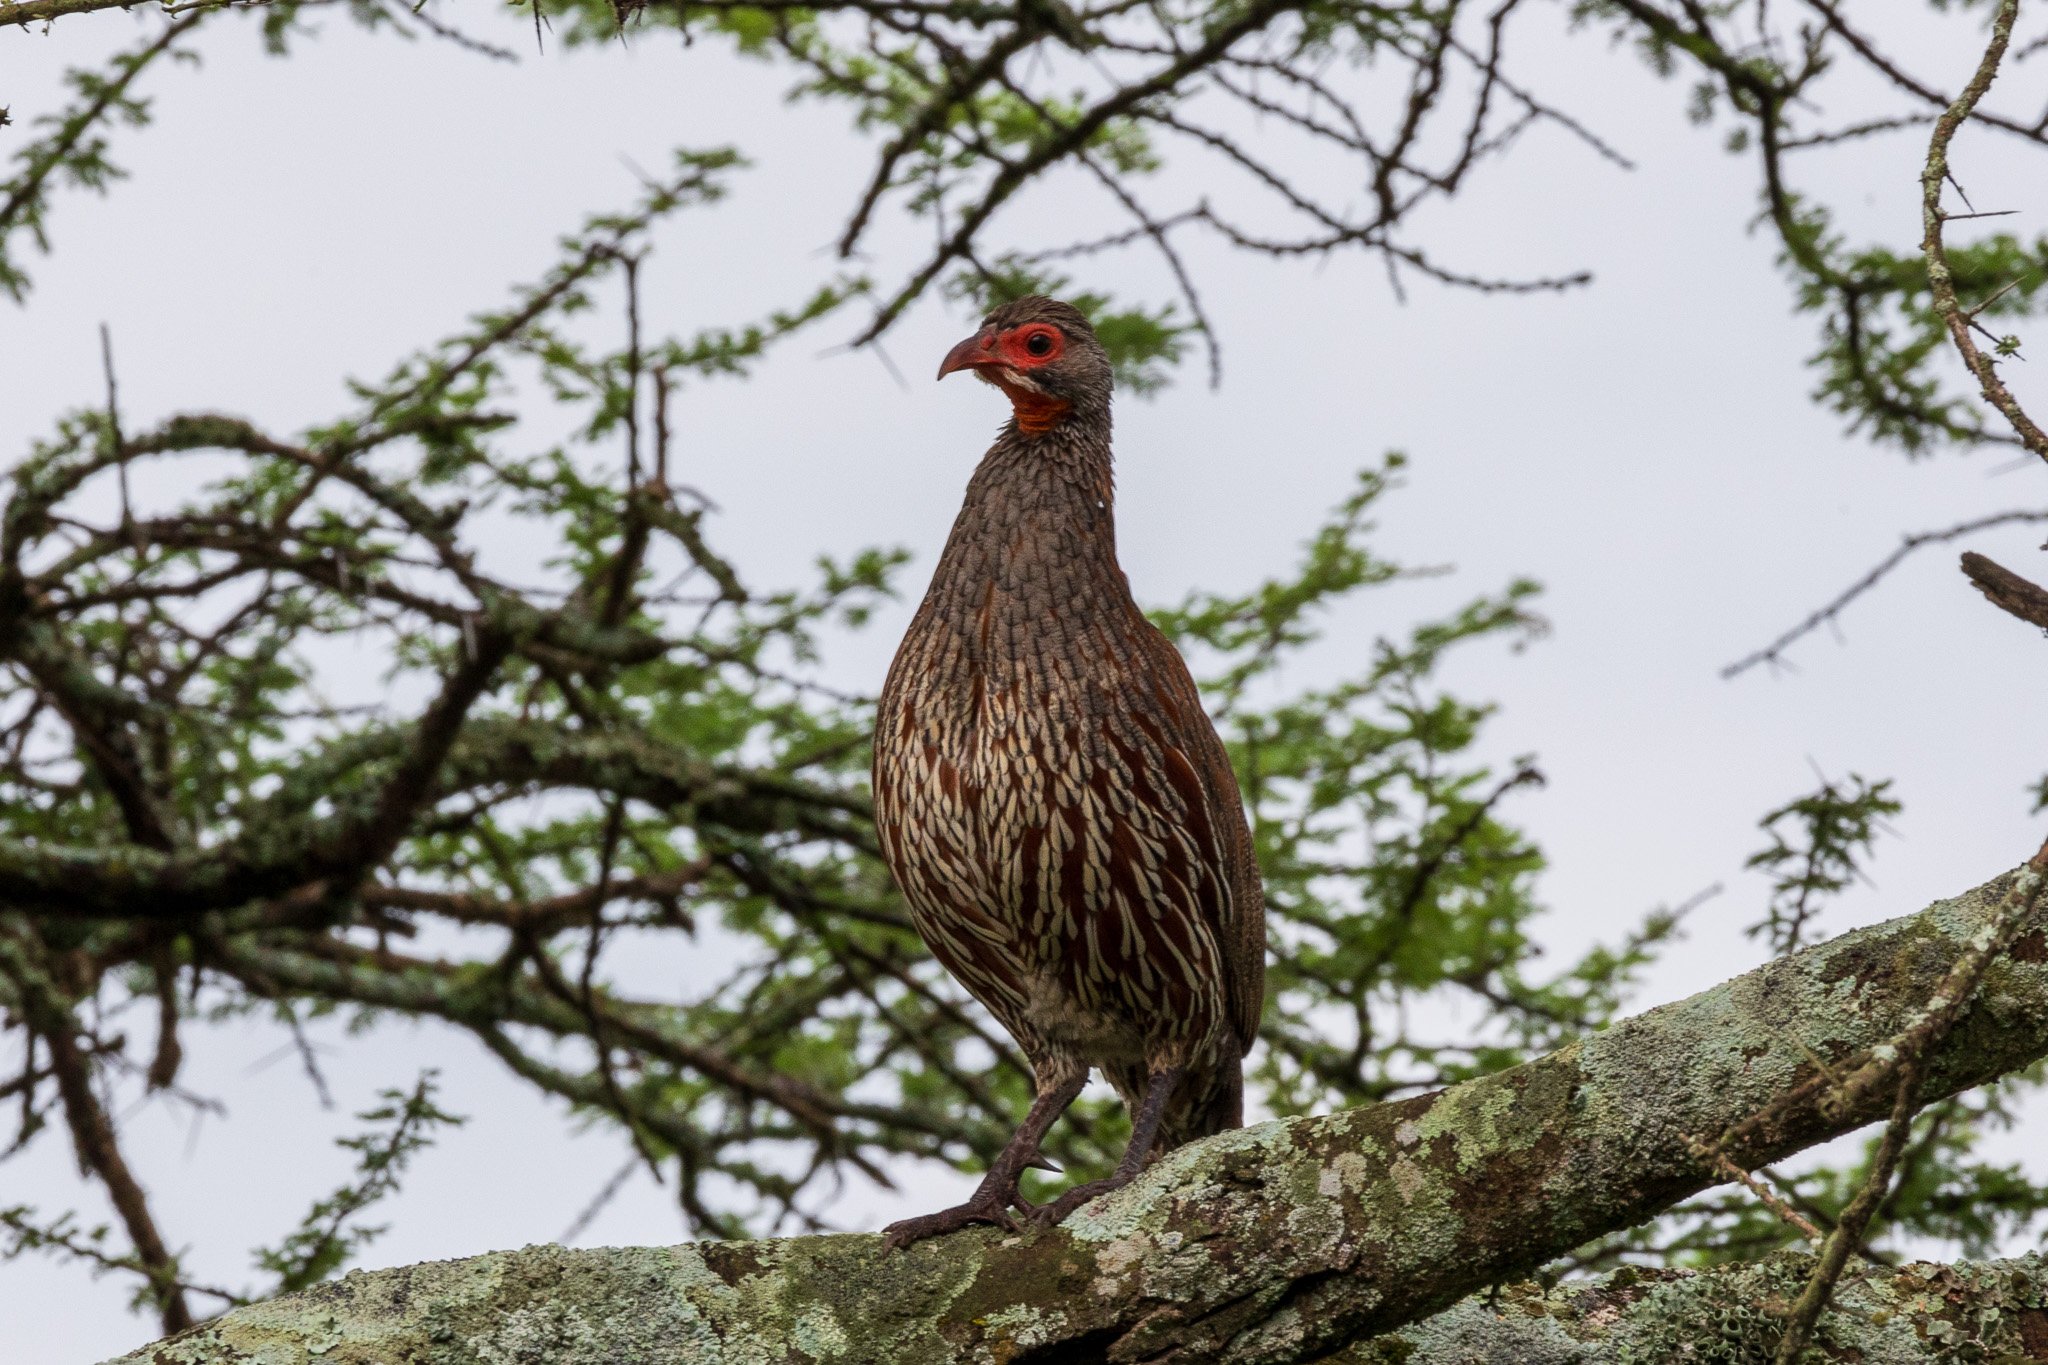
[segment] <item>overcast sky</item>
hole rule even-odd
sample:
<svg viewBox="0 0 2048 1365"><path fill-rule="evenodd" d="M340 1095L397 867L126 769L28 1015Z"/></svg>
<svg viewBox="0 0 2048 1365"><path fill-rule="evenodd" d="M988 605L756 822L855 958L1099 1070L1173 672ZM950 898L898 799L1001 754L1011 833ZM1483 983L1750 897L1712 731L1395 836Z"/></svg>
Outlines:
<svg viewBox="0 0 2048 1365"><path fill-rule="evenodd" d="M2014 506L2048 507L2042 471L1992 454L1914 464L1849 436L1808 401L1813 322L1792 315L1770 235L1754 233L1755 169L1683 119L1683 90L1654 81L1629 54L1531 26L1522 66L1640 165L1628 174L1544 130L1424 226L1433 253L1476 272L1597 272L1594 286L1568 295L1499 299L1418 286L1398 305L1375 261L1272 265L1200 245L1191 253L1226 348L1223 387L1207 390L1197 369L1157 400L1118 409L1120 539L1134 589L1152 603L1281 571L1360 465L1395 447L1413 457L1408 488L1384 504L1380 548L1400 559L1456 565L1457 576L1377 594L1339 621L1319 667L1356 665L1375 636L1522 574L1541 580L1554 634L1523 654L1480 648L1453 666L1456 687L1501 702L1488 753L1535 753L1550 783L1511 809L1548 852L1542 937L1561 958L1715 882L1727 886L1651 978L1641 1005L1682 997L1757 963L1762 882L1741 872L1762 812L1828 776L1893 777L1906 807L1863 887L1827 913L1829 931L1911 912L2014 866L2040 837L2024 789L2047 769L2039 696L2048 644L1968 591L1948 550L1931 551L1793 655L1798 671L1722 682L1717 673L1851 581L1907 532ZM158 127L118 137L115 156L134 173L107 201L63 194L28 308L0 307L0 459L15 460L62 409L99 402L98 324L112 327L130 426L179 410L228 410L289 432L343 411L345 376L370 376L546 268L554 241L589 212L623 205L672 146L739 145L755 160L727 205L662 232L648 276L648 316L675 331L746 320L794 299L833 267L827 248L871 163L837 107L785 105L780 72L658 39L501 65L440 45L370 39L334 20L288 63L262 57L250 26L223 25L204 41L205 69L157 73ZM612 1134L581 1135L473 1045L434 1028L322 1037L339 1116L321 1116L280 1035L254 1026L188 1038L187 1084L223 1097L232 1116L197 1126L158 1104L130 1116L132 1149L172 1242L195 1246L198 1278L245 1282L247 1247L273 1238L348 1167L327 1141L383 1086L439 1064L448 1107L472 1120L423 1159L367 1263L398 1264L556 1239L627 1154ZM799 581L817 551L902 543L915 551L909 602L834 661L837 682L872 691L1002 407L984 386L926 378L973 319L931 301L887 338L901 381L872 353L839 350L854 316L787 347L752 382L695 389L677 410L679 473L720 503L719 539L754 581ZM0 1267L0 1338L9 1361L64 1363L106 1357L152 1335L122 1311L128 1286L33 1261ZM0 36L1 158L58 98L57 73L134 38L144 23L112 13ZM1842 161L1829 182L1853 229L1916 238L1917 134ZM2048 226L2048 176L1969 134L1958 155L1973 195ZM584 1244L673 1241L678 1216L643 1175L589 1229ZM64 1141L0 1166L0 1202L62 1208L76 1193ZM1107 226L1081 199L1038 203L1001 225L1017 243ZM846 1217L873 1225L950 1193L920 1179L902 1197L853 1191ZM1919 42L1913 56L1935 84L1956 85L1975 57L1965 45ZM1985 536L1976 547L2039 577L2038 528ZM1136 296L1159 287L1156 268L1136 261L1104 281ZM882 234L879 269L902 264L915 229ZM2015 74L2017 107L2040 104L2041 61Z"/></svg>

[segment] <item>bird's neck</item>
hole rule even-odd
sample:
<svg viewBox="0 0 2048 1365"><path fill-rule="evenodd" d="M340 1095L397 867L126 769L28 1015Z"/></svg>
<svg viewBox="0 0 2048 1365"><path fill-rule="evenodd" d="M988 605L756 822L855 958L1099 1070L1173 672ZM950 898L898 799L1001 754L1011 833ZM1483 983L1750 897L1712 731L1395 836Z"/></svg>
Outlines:
<svg viewBox="0 0 2048 1365"><path fill-rule="evenodd" d="M994 599L1022 611L1081 609L1108 596L1128 601L1128 590L1116 559L1113 475L1107 417L1092 422L1071 418L1045 433L1028 433L1011 424L984 456L968 486L966 498L933 581L934 606L977 612Z"/></svg>
<svg viewBox="0 0 2048 1365"><path fill-rule="evenodd" d="M982 504L995 511L1032 506L1053 514L1076 507L1112 509L1114 496L1110 425L1106 416L1092 419L1071 416L1046 430L1035 430L1015 420L1006 426L978 465L968 487L967 508Z"/></svg>

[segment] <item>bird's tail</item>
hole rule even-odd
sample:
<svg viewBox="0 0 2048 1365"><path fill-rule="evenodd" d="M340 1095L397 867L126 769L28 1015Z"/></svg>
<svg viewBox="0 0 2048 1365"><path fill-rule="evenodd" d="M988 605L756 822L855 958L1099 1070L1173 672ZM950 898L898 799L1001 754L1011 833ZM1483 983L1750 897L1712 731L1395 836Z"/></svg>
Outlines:
<svg viewBox="0 0 2048 1365"><path fill-rule="evenodd" d="M1189 1075L1164 1115L1154 1152L1155 1156L1194 1140L1243 1126L1243 1080L1240 1060L1233 1056L1211 1068Z"/></svg>

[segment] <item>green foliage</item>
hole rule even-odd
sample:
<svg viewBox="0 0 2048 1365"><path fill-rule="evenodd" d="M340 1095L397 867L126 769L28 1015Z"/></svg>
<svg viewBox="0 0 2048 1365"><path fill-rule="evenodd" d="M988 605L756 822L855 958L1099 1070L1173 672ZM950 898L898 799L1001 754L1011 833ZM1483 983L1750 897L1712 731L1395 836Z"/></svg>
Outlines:
<svg viewBox="0 0 2048 1365"><path fill-rule="evenodd" d="M1897 145L1899 168L1919 171L1933 104L1946 104L1900 74L1897 60L1837 14L1828 27L1795 33L1760 0L1670 12L1654 4L1583 0L1573 8L1579 21L1602 21L1633 44L1660 76L1690 75L1688 113L1698 124L1723 127L1727 151L1758 158L1761 184L1761 221L1775 231L1796 307L1819 322L1820 344L1809 360L1819 376L1813 397L1846 419L1848 428L1917 458L1945 449L2017 444L1947 367L1947 327L1935 309L1920 241L1854 243L1835 226L1836 210L1800 185L1800 171L1830 149L1884 137ZM1949 226L1947 252L1957 295L1972 321L2034 319L2048 306L2048 237L1997 231L1963 242L1964 226ZM1920 98L1880 117L1842 118L1839 107L1864 108L1842 87L1871 72ZM1969 202L1966 173L1953 169L1947 178L1962 204L1947 211L1952 220L1996 217L2007 208L2001 203L1980 216ZM1980 111L2004 135L2048 147L2044 129ZM2021 341L1986 333L1996 356L2016 357Z"/></svg>
<svg viewBox="0 0 2048 1365"><path fill-rule="evenodd" d="M381 1091L382 1104L356 1115L361 1121L379 1126L358 1135L336 1139L336 1145L358 1157L354 1177L311 1207L301 1221L276 1247L257 1251L256 1267L275 1277L273 1282L259 1297L271 1297L295 1291L334 1275L387 1229L357 1222L363 1211L398 1191L404 1172L413 1157L433 1144L437 1127L464 1123L463 1118L443 1112L434 1102L437 1084L434 1071L423 1072L411 1088Z"/></svg>
<svg viewBox="0 0 2048 1365"><path fill-rule="evenodd" d="M1985 1137L2012 1128L2022 1099L2039 1094L2048 1069L2038 1065L1990 1086L1934 1103L1917 1115L1891 1190L1869 1225L1865 1241L1870 1254L1896 1259L1889 1247L1940 1244L1981 1258L2048 1227L2048 1185L2034 1180L2018 1163L1991 1163L1979 1154ZM1889 820L1902 812L1889 780L1871 781L1853 773L1841 781L1828 781L1772 810L1759 823L1770 842L1744 864L1770 879L1766 916L1745 928L1749 937L1764 937L1774 957L1804 948L1823 905L1863 878L1862 868ZM1764 1203L1739 1187L1724 1187L1688 1201L1661 1220L1603 1240L1573 1258L1573 1268L1599 1267L1630 1260L1698 1266L1746 1261L1800 1242L1800 1233ZM1795 1172L1761 1171L1755 1173L1780 1199L1821 1231L1830 1230L1872 1172L1879 1140L1873 1136L1848 1164L1813 1163Z"/></svg>
<svg viewBox="0 0 2048 1365"><path fill-rule="evenodd" d="M135 82L159 59L196 60L191 48L180 44L199 22L198 14L167 26L157 37L111 59L105 70L73 68L64 75L75 99L65 110L33 118L32 125L48 131L15 152L10 160L15 172L0 184L0 289L20 303L28 293L29 279L19 256L23 237L44 253L50 249L45 220L52 188L64 183L102 194L125 173L109 157L108 126L145 127L151 120L151 101L134 93Z"/></svg>
<svg viewBox="0 0 2048 1365"><path fill-rule="evenodd" d="M1782 955L1805 945L1807 931L1825 900L1847 889L1859 876L1859 863L1870 851L1888 819L1898 815L1904 807L1890 795L1891 781L1870 782L1852 772L1843 784L1828 781L1766 814L1759 823L1771 842L1745 862L1747 868L1765 873L1772 882L1766 918L1745 928L1749 937L1765 936L1773 954Z"/></svg>
<svg viewBox="0 0 2048 1365"><path fill-rule="evenodd" d="M118 1252L110 1241L114 1229L108 1224L83 1225L75 1212L67 1211L51 1219L27 1204L0 1207L0 1231L7 1239L0 1247L0 1265L31 1255L42 1255L82 1265L95 1279L112 1272L136 1276L138 1281L130 1301L131 1310L140 1311L150 1306L162 1275L133 1253ZM228 1305L246 1301L238 1296L220 1292L215 1296Z"/></svg>
<svg viewBox="0 0 2048 1365"><path fill-rule="evenodd" d="M387 1026L427 1020L476 1040L513 1074L623 1137L673 1188L691 1229L712 1235L827 1226L845 1180L887 1184L926 1162L979 1170L1029 1100L1022 1059L922 950L876 852L866 789L871 702L827 685L827 661L893 594L901 552L869 549L796 585L751 584L716 546L709 502L668 477L669 414L698 384L742 378L783 340L867 305L866 342L931 290L974 311L1028 291L1068 296L1096 321L1126 393L1157 393L1200 339L1216 374L1216 343L1179 244L1190 231L1269 257L1377 251L1391 273L1491 291L1568 287L1586 277L1490 280L1442 267L1406 236L1413 216L1540 123L1614 155L1505 66L1508 10L1235 0L1151 7L862 0L807 9L547 0L512 17L544 40L607 42L668 26L788 70L794 96L842 108L876 159L837 245L850 259L888 213L917 222L936 244L878 293L850 272L807 280L793 304L753 323L617 336L659 222L722 199L740 155L690 151L630 212L591 219L539 282L373 381L296 436L197 411L127 434L103 410L68 414L4 476L0 576L0 1038L17 1051L14 1151L107 1113L97 1095L172 1096L183 1048L226 1020L341 1018L365 1047ZM1487 763L1494 712L1444 681L1451 658L1537 639L1534 584L1515 580L1397 635L1350 646L1331 626L1419 575L1372 548L1404 461L1394 455L1362 475L1290 569L1240 592L1204 591L1154 615L1194 662L1250 802L1272 918L1270 997L1252 1072L1254 1108L1285 1114L1396 1097L1504 1068L1608 1023L1681 919L1668 909L1559 969L1537 970L1542 853L1509 816L1542 782L1533 760ZM1827 124L1823 76L1865 60L1831 28L1791 45L1757 0L1667 9L1649 0L1582 0L1571 11L1686 85L1687 113L1761 166L1764 210L1799 308L1820 320L1816 396L1856 429L1913 454L2000 440L1947 372L1923 262L1906 244L1852 243L1831 206L1795 183L1791 155L1916 126L1924 110L1862 127ZM1925 1111L1872 1240L1937 1239L1972 1253L2039 1227L2048 1190L1977 1155L2039 1073ZM102 191L117 177L109 130L150 120L137 83L214 11L188 11L103 70L71 72L71 104L40 119L0 185L0 287L20 301L56 186ZM1851 776L1766 814L1767 942L1796 949L1899 808L1887 784ZM364 1114L355 1174L256 1262L284 1290L329 1276L378 1231L359 1222L442 1123L428 1077ZM1749 1259L1794 1235L1746 1192L1717 1193L1581 1252L1574 1265ZM111 1231L21 1206L0 1209L0 1260L40 1252L139 1277L138 1304L239 1295L186 1282L176 1254L112 1249ZM1998 232L1949 247L1958 293L1977 318L2018 329L2048 303L2048 240ZM1047 1147L1071 1179L1102 1173L1122 1145L1124 1114L1088 1102ZM718 964L676 998L633 998L604 969L619 950ZM1825 1227L1863 1175L1826 1164L1769 1180ZM1009 246L990 227L1022 197L1056 185L1064 239ZM1102 287L1128 245L1157 252L1180 297L1135 303ZM353 22L503 54L410 7L349 0ZM175 472L162 503L103 516L112 488L146 465ZM1167 212L1147 206L1195 156L1230 176ZM312 36L305 4L255 5L272 52ZM1343 159L1334 200L1293 173L1302 154ZM57 1085L50 1040L70 1039L92 1085ZM118 1019L156 1017L152 1055ZM1123 225L1101 234L1076 184ZM1217 110L1260 120L1254 142Z"/></svg>
<svg viewBox="0 0 2048 1365"><path fill-rule="evenodd" d="M227 916L163 936L149 927L146 895L129 921L35 920L36 950L90 953L86 994L152 997L189 969L207 984L171 997L188 1022L279 1010L440 1016L471 1030L536 1082L634 1123L641 1103L660 1109L663 1151L698 1147L764 1190L796 1189L744 1151L761 1105L785 1101L810 1127L754 1134L768 1146L807 1132L833 1151L843 1106L808 1107L810 1084L851 1085L852 1069L819 1070L843 1021L721 1040L722 995L678 1016L566 980L557 953L593 955L610 933L745 930L780 902L844 901L855 922L831 940L874 939L901 968L911 941L863 835L866 712L809 679L821 635L865 620L901 556L877 551L822 568L815 588L749 592L706 542L695 496L667 484L664 411L689 383L744 373L772 344L841 306L853 286L831 288L759 324L594 348L573 330L599 281L626 277L656 219L715 197L729 154L691 155L631 213L599 218L565 244L562 264L504 308L356 390L354 410L286 441L229 418L177 417L118 445L103 413L69 417L14 470L0 546L10 691L4 863L33 876L45 850L71 848L111 877L166 877ZM210 471L163 514L42 559L55 509L138 463L198 459ZM449 744L432 787L407 791L425 722L392 698L418 695L496 636L516 649ZM419 919L512 933L513 957L412 961L370 953L348 936ZM517 569L564 585L537 598L478 563L473 528L501 516L531 530ZM566 1071L526 1049L599 1038L653 1048L660 1060ZM386 676L369 698L330 701L316 653L338 639ZM568 442L527 446L515 422L521 392L575 415ZM347 891L311 893L292 932L278 933L274 893L325 864ZM42 732L44 683L63 691L93 734L81 751ZM182 612L194 598L226 625L203 632L135 612L142 600ZM297 1245L278 1252L277 1273L316 1274L322 1256ZM768 937L812 943L800 924L777 923Z"/></svg>
<svg viewBox="0 0 2048 1365"><path fill-rule="evenodd" d="M983 314L1003 302L1035 293L1068 301L1088 317L1111 360L1119 392L1142 397L1153 396L1169 384L1171 369L1181 361L1189 335L1201 329L1194 324L1176 320L1176 307L1115 307L1108 295L1076 289L1071 279L1016 255L1006 255L984 273L959 275L948 285L947 296L967 302Z"/></svg>
<svg viewBox="0 0 2048 1365"><path fill-rule="evenodd" d="M1517 581L1397 640L1374 641L1362 668L1331 686L1296 690L1284 686L1286 669L1319 642L1327 617L1355 594L1415 576L1369 549L1370 515L1397 484L1405 459L1396 454L1361 475L1358 488L1310 542L1297 572L1237 595L1199 594L1154 619L1192 655L1229 745L1251 808L1273 930L1264 1055L1254 1070L1270 1107L1281 1114L1348 1106L1449 1084L1511 1064L1607 1020L1634 975L1675 926L1657 916L1624 945L1595 953L1541 982L1529 980L1540 853L1502 817L1507 797L1542 780L1526 761L1504 778L1471 756L1491 709L1445 692L1436 675L1450 653L1487 641L1519 648L1544 630L1531 608L1535 585ZM1454 1043L1439 1041L1420 1003L1467 1001L1485 1023Z"/></svg>

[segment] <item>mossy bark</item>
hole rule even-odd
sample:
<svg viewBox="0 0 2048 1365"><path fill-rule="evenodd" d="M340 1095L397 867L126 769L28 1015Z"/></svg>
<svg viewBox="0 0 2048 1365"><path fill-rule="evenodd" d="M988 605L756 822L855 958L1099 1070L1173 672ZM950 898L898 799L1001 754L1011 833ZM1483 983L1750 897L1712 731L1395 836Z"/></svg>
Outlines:
<svg viewBox="0 0 2048 1365"><path fill-rule="evenodd" d="M1718 1182L1688 1149L1689 1138L1712 1139L1796 1089L1820 1059L1836 1064L1897 1034L2000 901L2006 877L1915 915L1848 934L1494 1076L1395 1104L1260 1125L1180 1149L1126 1190L1085 1207L1055 1231L1015 1236L979 1229L884 1256L873 1235L582 1252L543 1248L365 1274L247 1309L123 1359L153 1365L598 1365L765 1365L769 1362L1296 1362L1338 1356L1354 1362L1667 1360L1642 1344L1703 1314L1755 1322L1775 1294L1797 1291L1796 1265L1783 1259L1702 1278L1505 1295L1508 1327L1489 1327L1463 1299ZM1987 976L1978 999L1929 1061L1930 1098L1987 1081L2048 1054L2048 912L2040 913ZM2042 1266L2034 1261L1955 1269L1958 1301L2015 1314L1981 1359L2025 1355L2018 1310L2039 1308ZM1787 1109L1741 1153L1760 1164L1878 1118L1875 1108L1831 1118L1810 1102ZM1887 1293L1878 1280L1858 1280L1827 1330L1889 1332L1894 1310L1852 1296ZM1747 1361L1751 1337L1724 1323L1706 1360ZM1560 1326L1589 1292L1614 1321ZM1503 1354L1442 1344L1500 1330ZM1724 1301L1713 1288L1739 1274L1761 1277ZM1914 1359L1867 1348L1865 1360ZM1995 1281L2018 1298L1986 1298Z"/></svg>
<svg viewBox="0 0 2048 1365"><path fill-rule="evenodd" d="M126 1357L118 1365L195 1365L199 1362L444 1365L696 1365L738 1361L889 1360L908 1365L959 1358L946 1347L894 1355L852 1335L831 1308L788 1314L770 1307L782 1337L725 1333L703 1309L704 1268L684 1249L533 1249L356 1275L290 1299L243 1310L227 1321ZM1416 1324L1349 1345L1319 1359L1329 1365L1766 1365L1773 1359L1781 1317L1810 1273L1812 1257L1786 1252L1758 1263L1695 1272L1633 1269L1549 1288L1526 1282L1470 1298ZM2013 1365L2048 1360L2048 1260L2031 1255L2015 1261L1864 1267L1846 1275L1819 1326L1811 1359L1877 1365ZM986 1360L1036 1358L1080 1363L1110 1358L1100 1343L1078 1342L1033 1356L987 1350Z"/></svg>

